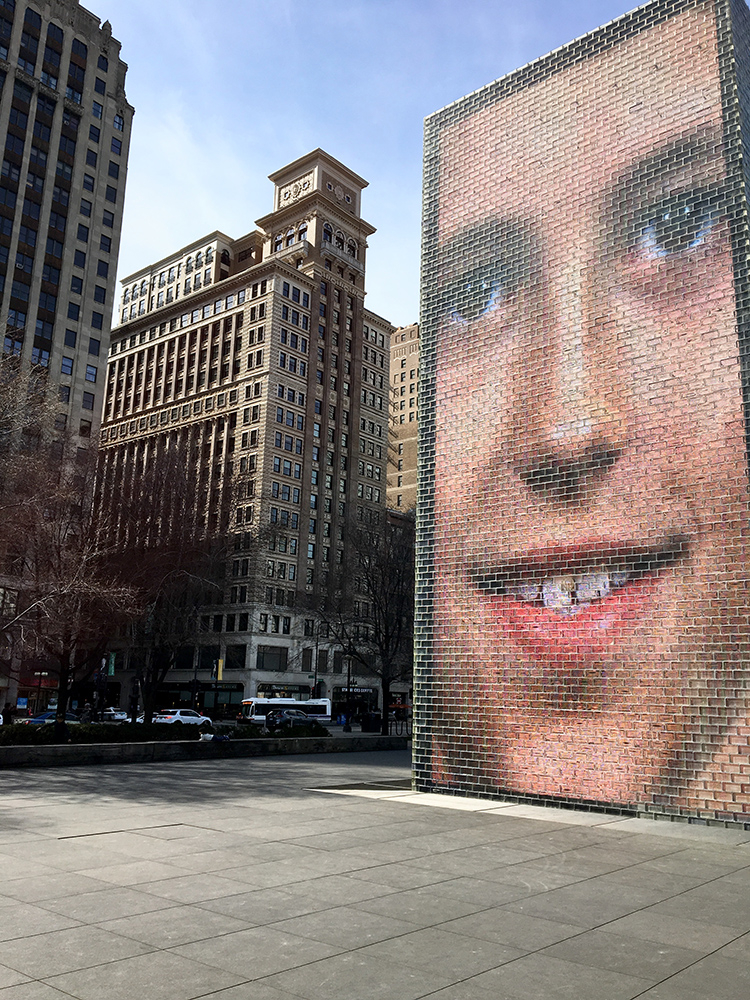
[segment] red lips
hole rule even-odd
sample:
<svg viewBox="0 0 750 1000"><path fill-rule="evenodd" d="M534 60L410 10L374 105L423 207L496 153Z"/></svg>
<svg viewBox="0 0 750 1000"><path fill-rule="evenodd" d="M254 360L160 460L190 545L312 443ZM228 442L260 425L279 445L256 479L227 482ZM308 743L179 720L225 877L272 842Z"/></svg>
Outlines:
<svg viewBox="0 0 750 1000"><path fill-rule="evenodd" d="M657 546L601 540L569 547L554 546L534 551L495 567L472 565L467 572L468 581L489 613L513 640L535 648L536 655L583 658L600 656L625 635L648 621L654 609L653 597L668 569L688 557L688 546L684 535L674 535ZM541 585L542 581L567 576L582 578L594 572L627 575L627 582L611 590L602 598L571 605L563 613L536 601L524 600L517 595L521 585Z"/></svg>

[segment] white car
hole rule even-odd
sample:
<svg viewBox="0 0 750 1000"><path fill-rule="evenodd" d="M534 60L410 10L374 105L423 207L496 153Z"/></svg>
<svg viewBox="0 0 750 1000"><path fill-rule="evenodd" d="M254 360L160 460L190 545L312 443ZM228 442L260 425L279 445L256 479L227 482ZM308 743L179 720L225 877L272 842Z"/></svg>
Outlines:
<svg viewBox="0 0 750 1000"><path fill-rule="evenodd" d="M175 724L173 723L202 725L211 725L212 721L210 718L190 709L172 709L168 710L161 710L154 713L152 722L158 723ZM143 721L143 715L137 721Z"/></svg>
<svg viewBox="0 0 750 1000"><path fill-rule="evenodd" d="M101 715L101 721L106 722L127 722L129 718L127 711L117 708L110 707L102 710Z"/></svg>

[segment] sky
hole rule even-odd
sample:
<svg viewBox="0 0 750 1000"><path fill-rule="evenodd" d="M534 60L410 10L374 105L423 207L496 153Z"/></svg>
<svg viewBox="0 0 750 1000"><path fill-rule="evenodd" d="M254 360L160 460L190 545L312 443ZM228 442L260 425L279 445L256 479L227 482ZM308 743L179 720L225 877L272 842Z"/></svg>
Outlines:
<svg viewBox="0 0 750 1000"><path fill-rule="evenodd" d="M281 0L84 0L83 5L111 24L128 68L125 93L135 108L118 275L124 277L217 229L236 239L255 228L255 221L273 209L270 173L320 146L370 182L362 198L362 216L378 230L367 242L367 307L398 326L418 321L423 119L434 111L633 8L633 0L340 0L334 3Z"/></svg>

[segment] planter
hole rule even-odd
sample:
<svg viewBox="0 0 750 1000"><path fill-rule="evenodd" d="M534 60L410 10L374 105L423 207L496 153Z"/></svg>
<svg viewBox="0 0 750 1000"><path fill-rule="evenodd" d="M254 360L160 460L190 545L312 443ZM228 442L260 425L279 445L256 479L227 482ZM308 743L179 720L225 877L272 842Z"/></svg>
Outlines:
<svg viewBox="0 0 750 1000"><path fill-rule="evenodd" d="M155 762L242 758L318 753L332 753L406 749L410 741L405 737L354 734L350 736L337 736L321 738L273 738L237 740L226 742L181 741L117 744L70 744L47 746L20 745L0 747L0 769L12 768L126 764Z"/></svg>

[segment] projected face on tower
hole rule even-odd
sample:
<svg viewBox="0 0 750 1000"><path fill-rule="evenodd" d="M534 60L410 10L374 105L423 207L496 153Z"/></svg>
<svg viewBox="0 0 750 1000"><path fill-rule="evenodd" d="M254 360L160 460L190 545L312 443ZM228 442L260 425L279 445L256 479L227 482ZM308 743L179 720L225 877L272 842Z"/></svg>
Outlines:
<svg viewBox="0 0 750 1000"><path fill-rule="evenodd" d="M434 685L438 693L433 758L434 780L461 785L473 755L479 772L501 789L623 803L664 798L685 804L715 772L715 761L745 707L736 682L750 651L747 590L747 460L740 386L726 153L713 7L708 4L675 16L507 93L445 125L440 134L434 300L438 314L436 366Z"/></svg>

